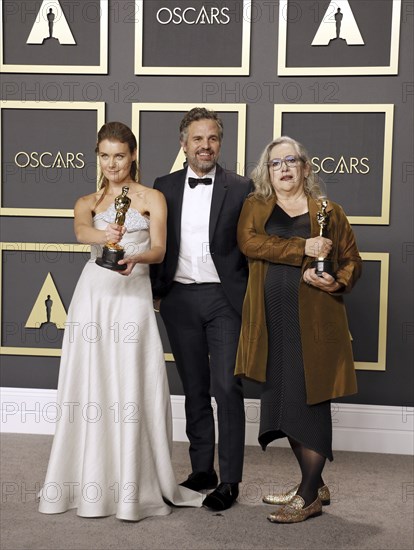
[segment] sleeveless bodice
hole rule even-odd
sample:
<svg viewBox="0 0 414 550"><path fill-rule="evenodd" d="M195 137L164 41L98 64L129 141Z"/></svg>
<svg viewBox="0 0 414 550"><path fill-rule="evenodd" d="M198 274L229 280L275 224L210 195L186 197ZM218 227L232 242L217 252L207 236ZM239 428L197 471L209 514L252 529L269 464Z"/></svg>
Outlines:
<svg viewBox="0 0 414 550"><path fill-rule="evenodd" d="M130 255L142 252L150 247L150 237L149 233L150 221L147 217L142 215L139 211L130 207L126 214L125 222L126 232L119 244L124 247L126 255ZM93 224L96 229L104 230L109 223L115 223L116 210L113 203L108 209L95 215L93 219ZM102 254L102 246L94 244L91 248L91 260Z"/></svg>

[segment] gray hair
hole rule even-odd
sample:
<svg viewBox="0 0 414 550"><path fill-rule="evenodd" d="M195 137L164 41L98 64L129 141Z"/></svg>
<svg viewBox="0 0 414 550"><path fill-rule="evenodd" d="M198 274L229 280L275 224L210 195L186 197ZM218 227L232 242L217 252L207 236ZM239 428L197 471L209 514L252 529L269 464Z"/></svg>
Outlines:
<svg viewBox="0 0 414 550"><path fill-rule="evenodd" d="M268 163L270 160L270 152L276 146L287 143L293 146L296 151L299 158L303 163L309 167L309 175L305 178L304 187L304 191L307 196L318 197L320 194L319 179L313 168L309 154L303 145L289 136L281 136L268 144L263 151L255 168L251 173L251 177L254 183L255 188L254 195L259 198L267 200L276 194L270 179Z"/></svg>

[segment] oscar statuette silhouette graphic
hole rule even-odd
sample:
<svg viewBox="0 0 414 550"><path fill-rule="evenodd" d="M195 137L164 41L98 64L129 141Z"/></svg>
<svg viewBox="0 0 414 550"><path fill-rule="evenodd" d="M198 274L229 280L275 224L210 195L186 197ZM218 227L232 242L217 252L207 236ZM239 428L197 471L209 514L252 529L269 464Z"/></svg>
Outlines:
<svg viewBox="0 0 414 550"><path fill-rule="evenodd" d="M51 7L47 15L49 32L49 38L52 38L53 36L53 26L55 18L55 14L53 12Z"/></svg>
<svg viewBox="0 0 414 550"><path fill-rule="evenodd" d="M51 315L51 311L53 303L53 299L52 301L50 295L47 295L47 299L45 300L47 323L50 323Z"/></svg>
<svg viewBox="0 0 414 550"><path fill-rule="evenodd" d="M98 265L105 268L117 271L123 271L127 268L127 264L119 265L117 261L123 259L125 252L122 246L116 243L107 242L104 246L102 257L100 257L95 260ZM126 215L131 203L131 199L127 195L130 187L124 186L121 194L115 198L115 206L116 214L114 223L120 226L124 226Z"/></svg>
<svg viewBox="0 0 414 550"><path fill-rule="evenodd" d="M335 13L336 32L336 39L338 39L340 38L340 34L341 24L343 17L343 15L340 8L338 8L336 14Z"/></svg>

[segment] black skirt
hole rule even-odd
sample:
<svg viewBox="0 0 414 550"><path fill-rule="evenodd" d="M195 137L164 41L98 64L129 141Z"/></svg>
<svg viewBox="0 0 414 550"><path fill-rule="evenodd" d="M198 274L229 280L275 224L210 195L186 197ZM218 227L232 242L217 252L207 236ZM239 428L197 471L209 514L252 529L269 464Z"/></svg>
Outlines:
<svg viewBox="0 0 414 550"><path fill-rule="evenodd" d="M330 401L314 405L307 405L299 319L298 289L301 277L301 267L269 263L264 289L266 318L268 334L268 351L267 374L261 397L261 409L259 441L263 449L273 440L288 436L332 461L332 426ZM310 238L310 222L308 213L299 216L291 217L282 209L277 204L266 226L267 234L288 238L294 236Z"/></svg>

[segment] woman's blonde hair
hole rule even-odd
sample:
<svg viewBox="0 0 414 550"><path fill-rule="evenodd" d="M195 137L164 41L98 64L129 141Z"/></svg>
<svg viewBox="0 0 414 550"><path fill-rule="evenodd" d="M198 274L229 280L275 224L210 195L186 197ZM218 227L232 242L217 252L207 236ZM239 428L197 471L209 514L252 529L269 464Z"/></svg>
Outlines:
<svg viewBox="0 0 414 550"><path fill-rule="evenodd" d="M319 179L317 175L313 170L311 159L307 151L303 145L289 136L281 136L268 144L265 148L260 157L256 168L252 171L251 175L255 188L254 195L260 199L267 200L276 194L270 179L268 162L270 161L270 153L274 147L283 144L289 144L293 146L296 151L298 157L303 164L309 168L309 175L305 177L304 188L305 195L315 197L320 196L321 192L319 184Z"/></svg>

